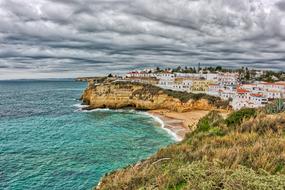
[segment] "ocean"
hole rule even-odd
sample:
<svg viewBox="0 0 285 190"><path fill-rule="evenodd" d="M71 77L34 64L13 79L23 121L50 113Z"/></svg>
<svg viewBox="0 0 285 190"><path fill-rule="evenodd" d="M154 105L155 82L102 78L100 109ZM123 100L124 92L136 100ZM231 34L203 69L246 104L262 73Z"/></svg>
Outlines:
<svg viewBox="0 0 285 190"><path fill-rule="evenodd" d="M68 80L20 80L18 81L0 81L0 189L6 190L40 190L51 189L55 190L92 189L104 174L146 158L150 156L160 149L174 142L173 138L164 130L159 127L160 123L143 112L138 112L131 110L106 110L81 111L79 97L87 84Z"/></svg>

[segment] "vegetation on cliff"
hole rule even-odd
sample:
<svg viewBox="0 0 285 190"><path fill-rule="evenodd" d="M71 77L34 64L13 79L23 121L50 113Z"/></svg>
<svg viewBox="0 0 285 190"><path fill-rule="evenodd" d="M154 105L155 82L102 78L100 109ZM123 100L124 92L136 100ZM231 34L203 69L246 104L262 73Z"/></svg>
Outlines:
<svg viewBox="0 0 285 190"><path fill-rule="evenodd" d="M191 189L254 189L285 189L285 114L282 110L270 115L266 114L269 108L259 110L249 109L244 109L232 113L225 119L220 116L218 112L213 111L200 120L195 131L187 136L181 143L172 145L159 151L156 155L135 165L126 168L109 174L102 179L99 189L127 189L131 190L138 189L170 189L174 190ZM278 104L272 104L271 107L278 106Z"/></svg>

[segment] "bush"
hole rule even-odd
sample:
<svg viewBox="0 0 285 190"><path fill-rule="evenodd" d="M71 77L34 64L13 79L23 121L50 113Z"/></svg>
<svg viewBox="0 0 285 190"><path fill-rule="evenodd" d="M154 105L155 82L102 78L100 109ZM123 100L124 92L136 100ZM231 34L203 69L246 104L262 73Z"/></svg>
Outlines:
<svg viewBox="0 0 285 190"><path fill-rule="evenodd" d="M228 127L229 126L235 126L239 125L245 120L256 116L257 112L256 113L256 109L250 108L244 108L238 111L236 111L230 114L229 116L225 121Z"/></svg>
<svg viewBox="0 0 285 190"><path fill-rule="evenodd" d="M200 119L197 125L196 133L197 132L204 132L208 131L212 129L212 130L216 130L218 129L213 129L223 122L223 119L221 115L216 111L211 111L211 112L207 114L207 115Z"/></svg>
<svg viewBox="0 0 285 190"><path fill-rule="evenodd" d="M283 189L285 185L284 175L277 176L269 174L265 172L256 172L251 169L242 166L234 170L230 169L224 168L218 163L206 162L194 162L183 169L182 167L179 172L182 177L180 177L189 183L183 184L183 189L228 189L235 190L246 189L250 190L273 189Z"/></svg>
<svg viewBox="0 0 285 190"><path fill-rule="evenodd" d="M168 90L163 90L166 94L173 97L178 99L182 102L186 103L187 102L191 99L195 100L199 100L201 98L194 99L194 97L192 93L183 92Z"/></svg>

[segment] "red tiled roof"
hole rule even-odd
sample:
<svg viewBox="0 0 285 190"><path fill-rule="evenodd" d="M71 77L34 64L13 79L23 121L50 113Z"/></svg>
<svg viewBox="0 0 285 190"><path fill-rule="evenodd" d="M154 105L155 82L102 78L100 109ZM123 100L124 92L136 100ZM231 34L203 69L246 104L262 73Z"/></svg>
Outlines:
<svg viewBox="0 0 285 190"><path fill-rule="evenodd" d="M251 94L251 96L258 97L262 97L264 95L260 94Z"/></svg>
<svg viewBox="0 0 285 190"><path fill-rule="evenodd" d="M237 91L237 93L243 94L246 93L250 92L250 91L243 89L238 88Z"/></svg>
<svg viewBox="0 0 285 190"><path fill-rule="evenodd" d="M134 71L130 72L127 73L129 74L138 74L140 72Z"/></svg>

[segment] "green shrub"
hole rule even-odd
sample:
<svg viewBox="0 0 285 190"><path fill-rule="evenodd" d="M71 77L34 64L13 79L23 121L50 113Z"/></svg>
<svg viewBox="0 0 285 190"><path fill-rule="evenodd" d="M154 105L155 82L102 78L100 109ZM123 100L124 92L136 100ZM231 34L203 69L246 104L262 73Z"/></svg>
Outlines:
<svg viewBox="0 0 285 190"><path fill-rule="evenodd" d="M175 98L176 98L185 103L189 101L191 99L198 100L200 99L194 99L193 94L191 93L183 92L168 90L163 90L166 94Z"/></svg>
<svg viewBox="0 0 285 190"><path fill-rule="evenodd" d="M256 109L250 108L244 108L238 111L234 111L236 112L231 113L225 121L225 122L227 125L228 126L235 126L239 125L245 120L256 116L257 114Z"/></svg>
<svg viewBox="0 0 285 190"><path fill-rule="evenodd" d="M222 116L216 111L211 111L211 112L207 114L207 115L200 119L197 125L196 133L197 132L205 132L210 130L211 129L217 131L218 129L216 128L223 120Z"/></svg>

